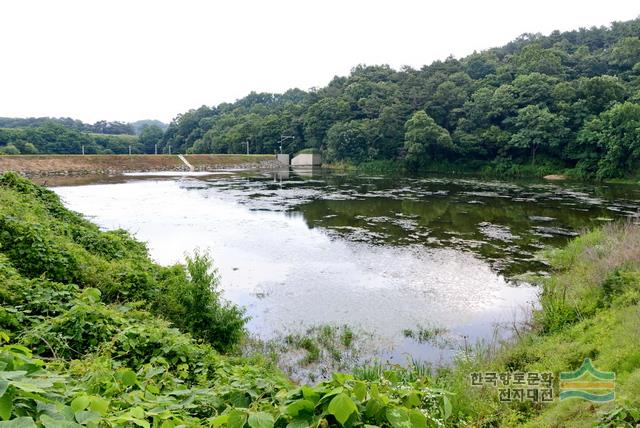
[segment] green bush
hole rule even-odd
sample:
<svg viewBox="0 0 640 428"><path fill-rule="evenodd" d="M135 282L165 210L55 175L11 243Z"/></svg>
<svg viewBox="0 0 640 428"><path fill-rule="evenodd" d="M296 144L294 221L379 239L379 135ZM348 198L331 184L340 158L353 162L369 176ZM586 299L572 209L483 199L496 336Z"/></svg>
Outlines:
<svg viewBox="0 0 640 428"><path fill-rule="evenodd" d="M158 298L165 317L170 320L182 330L191 332L194 337L205 340L221 352L229 352L235 348L245 334L244 326L247 320L244 310L226 301L220 296L218 275L212 266L212 261L208 255L196 251L192 257L187 257L186 273L180 269L166 272L167 275L163 282L163 288Z"/></svg>
<svg viewBox="0 0 640 428"><path fill-rule="evenodd" d="M60 283L74 283L81 287L93 287L99 289L105 302L121 302L142 301L150 311L172 322L179 328L211 344L219 351L228 352L234 349L244 335L245 316L243 310L223 300L218 289L218 281L208 257L197 253L193 258L188 258L186 267L181 266L166 268L157 265L149 259L146 246L132 238L127 232L120 230L104 232L74 213L65 209L56 194L12 173L0 176L0 203L0 250L23 276L37 280L47 280ZM0 314L7 329L15 330L18 314L13 315L6 309Z"/></svg>

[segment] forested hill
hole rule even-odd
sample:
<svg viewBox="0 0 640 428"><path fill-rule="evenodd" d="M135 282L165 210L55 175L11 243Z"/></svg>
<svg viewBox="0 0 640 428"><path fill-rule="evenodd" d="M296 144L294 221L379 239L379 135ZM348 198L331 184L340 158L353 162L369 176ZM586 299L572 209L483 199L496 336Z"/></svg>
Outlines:
<svg viewBox="0 0 640 428"><path fill-rule="evenodd" d="M167 125L157 120L142 120L130 123L114 121L100 121L90 124L71 118L51 118L47 117L31 118L10 118L0 117L0 154L79 154L84 150L88 154L124 154L129 152L130 146L132 153L155 153L155 144L159 142Z"/></svg>
<svg viewBox="0 0 640 428"><path fill-rule="evenodd" d="M435 161L490 165L499 170L507 170L517 164L555 169L571 167L584 176L614 177L632 173L640 155L640 19L603 27L548 34L525 34L503 47L490 49L459 59L451 57L417 69L406 67L396 71L388 66L356 66L348 77L336 77L325 87L307 91L293 89L281 94L253 93L233 103L224 103L212 108L204 106L180 115L171 123L163 138L163 146L171 145L174 151L204 153L235 153L244 151L248 140L253 153L273 153L282 134L296 137L285 142L285 151L292 152L311 147L321 149L329 160L357 163L379 160L402 160L414 167L426 167Z"/></svg>

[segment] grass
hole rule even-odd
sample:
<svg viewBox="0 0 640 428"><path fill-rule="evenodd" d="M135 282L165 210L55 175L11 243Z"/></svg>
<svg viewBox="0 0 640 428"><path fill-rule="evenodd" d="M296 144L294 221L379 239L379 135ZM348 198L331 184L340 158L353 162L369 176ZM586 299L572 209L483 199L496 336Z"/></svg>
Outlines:
<svg viewBox="0 0 640 428"><path fill-rule="evenodd" d="M549 278L540 279L542 285L541 308L535 312L529 329L508 342L498 343L459 357L454 368L442 370L436 377L436 381L454 394L451 399L460 419L471 419L476 426L576 427L597 426L635 426L640 420L640 279L640 227L630 223L607 225L573 240L566 248L552 251L546 254L554 272ZM603 371L616 372L616 399L613 403L597 404L577 399L558 401L556 384L556 398L551 404L517 403L507 404L499 402L496 388L470 388L469 374L476 371L552 371L557 379L559 372L576 370L585 358L591 358L595 367Z"/></svg>
<svg viewBox="0 0 640 428"><path fill-rule="evenodd" d="M354 366L360 355L361 340L364 340L364 333L357 333L347 325L338 326L329 324L320 324L308 328L302 333L290 333L265 341L253 337L246 340L243 346L243 354L249 356L257 353L267 355L273 366L277 366L295 380L314 382L329 377L333 371L347 370Z"/></svg>
<svg viewBox="0 0 640 428"><path fill-rule="evenodd" d="M414 339L419 343L432 343L434 340L448 332L447 328L439 327L424 327L419 325L415 330L411 329L407 329L403 330L403 335L408 338Z"/></svg>

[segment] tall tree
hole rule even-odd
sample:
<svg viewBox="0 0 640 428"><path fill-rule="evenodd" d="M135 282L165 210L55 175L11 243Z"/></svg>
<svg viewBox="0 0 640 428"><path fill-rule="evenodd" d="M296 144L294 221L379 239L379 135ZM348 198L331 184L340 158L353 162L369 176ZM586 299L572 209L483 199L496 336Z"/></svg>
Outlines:
<svg viewBox="0 0 640 428"><path fill-rule="evenodd" d="M418 165L428 160L433 160L437 158L439 154L444 153L453 149L452 139L448 131L444 128L440 126L425 112L421 110L414 113L405 125L404 145L407 155L407 160L414 165Z"/></svg>
<svg viewBox="0 0 640 428"><path fill-rule="evenodd" d="M548 108L535 105L530 105L519 110L517 116L513 119L514 132L509 142L512 147L519 149L528 149L530 153L531 164L535 165L536 155L540 149L545 150L549 150L555 148L559 148L568 131L564 126L564 120L560 117L550 112Z"/></svg>

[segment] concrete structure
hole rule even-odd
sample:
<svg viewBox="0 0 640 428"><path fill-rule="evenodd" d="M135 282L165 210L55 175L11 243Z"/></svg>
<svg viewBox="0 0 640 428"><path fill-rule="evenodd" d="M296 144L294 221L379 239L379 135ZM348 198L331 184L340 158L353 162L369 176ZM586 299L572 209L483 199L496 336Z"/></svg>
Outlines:
<svg viewBox="0 0 640 428"><path fill-rule="evenodd" d="M277 154L277 161L285 165L289 165L290 163L290 155L288 154Z"/></svg>
<svg viewBox="0 0 640 428"><path fill-rule="evenodd" d="M186 167L190 169L188 170L193 172L195 169L185 158L183 155L178 155L178 158L184 163Z"/></svg>
<svg viewBox="0 0 640 428"><path fill-rule="evenodd" d="M320 154L299 154L292 159L291 164L293 166L320 166L322 163Z"/></svg>

